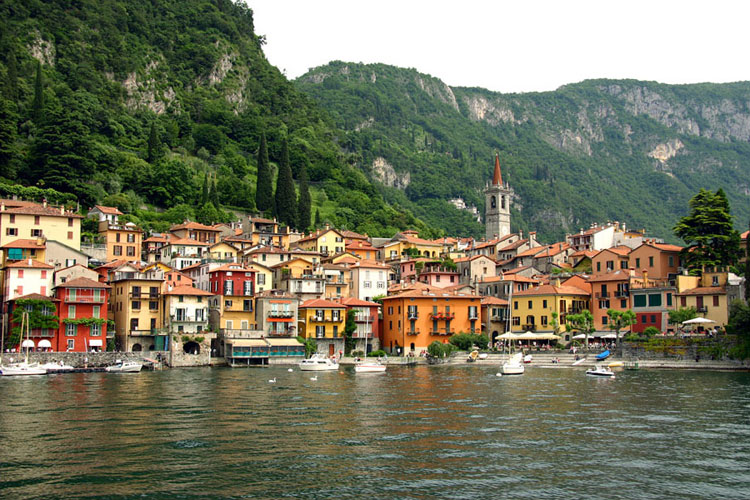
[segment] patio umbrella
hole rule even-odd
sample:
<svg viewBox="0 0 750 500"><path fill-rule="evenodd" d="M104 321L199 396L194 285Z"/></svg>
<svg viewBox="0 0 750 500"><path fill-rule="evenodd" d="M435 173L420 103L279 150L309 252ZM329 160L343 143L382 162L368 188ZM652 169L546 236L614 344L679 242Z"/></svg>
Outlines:
<svg viewBox="0 0 750 500"><path fill-rule="evenodd" d="M22 348L34 348L35 346L34 342L32 340L28 339L22 341Z"/></svg>
<svg viewBox="0 0 750 500"><path fill-rule="evenodd" d="M577 334L572 337L572 339L576 340L581 339L583 339L587 336L584 334Z"/></svg>
<svg viewBox="0 0 750 500"><path fill-rule="evenodd" d="M50 341L46 339L43 339L39 341L38 346L40 348L51 348L52 346Z"/></svg>
<svg viewBox="0 0 750 500"><path fill-rule="evenodd" d="M515 339L519 337L517 335L510 332L507 332L500 335L496 338L498 339Z"/></svg>
<svg viewBox="0 0 750 500"><path fill-rule="evenodd" d="M715 321L706 318L700 317L698 317L682 322L683 325L689 325L700 324L715 323Z"/></svg>

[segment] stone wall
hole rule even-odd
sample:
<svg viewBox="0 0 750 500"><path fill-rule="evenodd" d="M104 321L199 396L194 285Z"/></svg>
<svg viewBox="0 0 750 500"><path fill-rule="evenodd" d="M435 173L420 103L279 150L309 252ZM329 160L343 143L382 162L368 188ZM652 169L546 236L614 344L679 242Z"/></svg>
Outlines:
<svg viewBox="0 0 750 500"><path fill-rule="evenodd" d="M62 360L66 365L70 365L77 368L83 368L85 365L89 367L103 367L113 365L118 360L128 361L129 360L143 362L145 357L152 359L156 359L157 352L140 353L126 352L101 352L97 353L87 352L33 352L29 354L29 362L49 363L57 363ZM24 355L17 353L2 353L2 363L7 364L11 363L11 357L15 363L24 360ZM167 353L161 352L164 357Z"/></svg>

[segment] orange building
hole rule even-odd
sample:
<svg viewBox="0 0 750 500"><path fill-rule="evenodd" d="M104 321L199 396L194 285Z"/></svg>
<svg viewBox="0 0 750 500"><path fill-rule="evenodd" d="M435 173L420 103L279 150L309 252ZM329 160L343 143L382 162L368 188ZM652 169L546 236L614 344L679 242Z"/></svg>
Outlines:
<svg viewBox="0 0 750 500"><path fill-rule="evenodd" d="M679 253L683 248L675 245L655 243L653 240L648 240L632 251L629 256L629 265L637 270L647 272L649 277L653 279L668 279L670 274L675 275L679 273L680 261Z"/></svg>
<svg viewBox="0 0 750 500"><path fill-rule="evenodd" d="M607 274L617 270L628 269L628 258L631 248L624 246L619 246L602 250L594 255L591 259L592 274L595 275Z"/></svg>
<svg viewBox="0 0 750 500"><path fill-rule="evenodd" d="M631 280L636 277L642 280L643 276L638 272L626 269L618 269L609 273L592 276L588 281L591 285L592 291L591 312L593 316L595 329L600 331L608 329L609 320L607 312L610 309L621 311L631 309L630 294Z"/></svg>
<svg viewBox="0 0 750 500"><path fill-rule="evenodd" d="M110 262L114 260L123 260L131 262L139 262L141 257L143 233L134 223L118 224L111 223L105 220L100 222L98 227L99 235L104 238L106 246L106 262Z"/></svg>
<svg viewBox="0 0 750 500"><path fill-rule="evenodd" d="M438 288L425 288L416 290L408 290L397 295L383 298L383 334L381 347L393 354L413 352L418 353L426 349L434 341L447 343L450 336L457 333L480 333L482 325L481 316L481 296L447 292Z"/></svg>

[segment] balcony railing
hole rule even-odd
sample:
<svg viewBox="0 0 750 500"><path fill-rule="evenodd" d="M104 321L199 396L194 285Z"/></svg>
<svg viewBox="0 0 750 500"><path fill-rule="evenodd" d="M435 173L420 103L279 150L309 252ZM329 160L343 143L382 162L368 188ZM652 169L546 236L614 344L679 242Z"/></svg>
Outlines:
<svg viewBox="0 0 750 500"><path fill-rule="evenodd" d="M198 317L190 315L170 315L171 320L175 322L183 322L187 323L192 322L204 323L208 321L205 317Z"/></svg>
<svg viewBox="0 0 750 500"><path fill-rule="evenodd" d="M311 320L311 321L322 322L337 322L341 321L340 317L328 317L322 316L324 317L318 316L313 316Z"/></svg>
<svg viewBox="0 0 750 500"><path fill-rule="evenodd" d="M294 329L288 329L284 330L269 330L267 335L270 337L296 337L297 335L296 330Z"/></svg>
<svg viewBox="0 0 750 500"><path fill-rule="evenodd" d="M157 335L157 330L155 327L154 329L142 330L137 329L133 329L129 330L130 336L153 336Z"/></svg>
<svg viewBox="0 0 750 500"><path fill-rule="evenodd" d="M478 315L475 311L474 313L469 313L469 320L476 320L478 319Z"/></svg>
<svg viewBox="0 0 750 500"><path fill-rule="evenodd" d="M355 316L355 321L358 322L365 322L372 323L374 319L374 316L366 314L358 314L356 315Z"/></svg>
<svg viewBox="0 0 750 500"><path fill-rule="evenodd" d="M150 300L157 300L159 297L159 293L150 293L152 292L146 293L132 292L128 295L133 299Z"/></svg>
<svg viewBox="0 0 750 500"><path fill-rule="evenodd" d="M220 332L224 337L231 338L260 338L264 335L264 331L260 330L242 329L221 329Z"/></svg>
<svg viewBox="0 0 750 500"><path fill-rule="evenodd" d="M439 329L431 331L430 334L433 335L437 335L444 336L451 335L455 334L455 330L451 330L443 328L444 329Z"/></svg>
<svg viewBox="0 0 750 500"><path fill-rule="evenodd" d="M614 292L614 296L617 298L627 298L629 295L629 291L627 290L618 290Z"/></svg>
<svg viewBox="0 0 750 500"><path fill-rule="evenodd" d="M536 325L534 324L524 324L523 327L524 330L533 332L536 331Z"/></svg>
<svg viewBox="0 0 750 500"><path fill-rule="evenodd" d="M595 297L598 298L607 298L610 296L609 292L596 292Z"/></svg>
<svg viewBox="0 0 750 500"><path fill-rule="evenodd" d="M74 296L68 295L65 297L65 301L70 303L74 302L81 303L104 303L104 296L97 297L91 296L82 296L78 295Z"/></svg>
<svg viewBox="0 0 750 500"><path fill-rule="evenodd" d="M268 317L271 318L290 318L294 317L294 312L292 311L283 311L273 310L268 313Z"/></svg>
<svg viewBox="0 0 750 500"><path fill-rule="evenodd" d="M438 312L436 313L431 313L430 315L432 319L439 320L451 320L455 318L455 313Z"/></svg>
<svg viewBox="0 0 750 500"><path fill-rule="evenodd" d="M407 330L406 333L408 335L413 335L415 336L420 334L420 330L418 329L414 329L416 330Z"/></svg>
<svg viewBox="0 0 750 500"><path fill-rule="evenodd" d="M411 311L413 312L408 312L408 316L407 316L409 320L414 320L418 319L419 314L415 311Z"/></svg>
<svg viewBox="0 0 750 500"><path fill-rule="evenodd" d="M708 310L707 306L704 306L697 308L697 312L703 313L707 313L708 311Z"/></svg>
<svg viewBox="0 0 750 500"><path fill-rule="evenodd" d="M373 338L373 332L354 332L353 336L351 337L356 339L359 338L363 339L366 338L370 339Z"/></svg>

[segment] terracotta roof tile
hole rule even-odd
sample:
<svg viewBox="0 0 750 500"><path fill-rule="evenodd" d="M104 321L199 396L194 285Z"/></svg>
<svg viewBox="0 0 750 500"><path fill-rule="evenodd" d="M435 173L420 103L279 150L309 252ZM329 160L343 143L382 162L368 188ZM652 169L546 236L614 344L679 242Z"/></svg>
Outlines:
<svg viewBox="0 0 750 500"><path fill-rule="evenodd" d="M197 222L192 221L188 221L188 222L170 227L170 231L174 231L184 229L190 229L215 232L220 232L221 230L214 227L205 225Z"/></svg>
<svg viewBox="0 0 750 500"><path fill-rule="evenodd" d="M558 287L550 284L542 285L541 286L514 293L513 297L524 296L553 295L590 295L590 292L573 286L568 286L562 285Z"/></svg>
<svg viewBox="0 0 750 500"><path fill-rule="evenodd" d="M103 283L98 282L85 277L79 277L61 284L57 285L58 288L97 288L108 289L112 287Z"/></svg>
<svg viewBox="0 0 750 500"><path fill-rule="evenodd" d="M0 248L17 249L42 249L46 248L45 242L40 244L36 239L19 239L11 242L7 243Z"/></svg>
<svg viewBox="0 0 750 500"><path fill-rule="evenodd" d="M206 291L187 285L181 285L183 286L178 286L164 292L162 293L165 295L178 295L201 296L210 296L214 295L210 292Z"/></svg>
<svg viewBox="0 0 750 500"><path fill-rule="evenodd" d="M95 208L98 209L101 213L109 215L124 215L118 208L114 207L103 206L99 205L95 205L94 209Z"/></svg>
<svg viewBox="0 0 750 500"><path fill-rule="evenodd" d="M721 295L726 294L725 288L721 287L696 287L696 288L684 290L683 292L676 294L681 296L684 295Z"/></svg>
<svg viewBox="0 0 750 500"><path fill-rule="evenodd" d="M45 263L34 260L26 259L22 259L24 260L16 261L5 265L6 268L41 269L54 269L54 266L49 265Z"/></svg>
<svg viewBox="0 0 750 500"><path fill-rule="evenodd" d="M327 300L321 299L311 299L302 303L299 307L300 309L307 308L344 308L345 306L339 303Z"/></svg>

